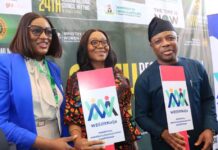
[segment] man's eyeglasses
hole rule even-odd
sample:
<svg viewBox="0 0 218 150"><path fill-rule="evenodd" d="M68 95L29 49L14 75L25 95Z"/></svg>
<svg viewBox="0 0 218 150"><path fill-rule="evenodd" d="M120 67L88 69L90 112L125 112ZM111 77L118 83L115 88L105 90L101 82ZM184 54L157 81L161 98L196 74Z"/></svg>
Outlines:
<svg viewBox="0 0 218 150"><path fill-rule="evenodd" d="M171 35L161 38L153 39L155 40L151 41L151 44L155 46L160 46L164 41L164 40L168 42L175 42L177 40L177 36Z"/></svg>
<svg viewBox="0 0 218 150"><path fill-rule="evenodd" d="M102 41L98 40L91 40L90 44L94 47L98 47L100 44L100 42L103 47L109 46L108 45L108 41L106 40L100 40Z"/></svg>
<svg viewBox="0 0 218 150"><path fill-rule="evenodd" d="M32 25L28 26L28 28L31 32L33 35L38 36L39 36L44 32L47 37L52 37L52 36L55 31L55 29L53 28L48 28L50 27L44 28L43 28L39 26L35 25Z"/></svg>

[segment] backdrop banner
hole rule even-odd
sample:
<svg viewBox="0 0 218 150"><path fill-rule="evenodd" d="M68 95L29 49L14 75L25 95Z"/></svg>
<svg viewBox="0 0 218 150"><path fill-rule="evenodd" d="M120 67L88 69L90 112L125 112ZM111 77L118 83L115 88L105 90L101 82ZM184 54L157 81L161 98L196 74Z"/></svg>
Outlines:
<svg viewBox="0 0 218 150"><path fill-rule="evenodd" d="M212 58L214 81L215 97L216 101L216 105L217 115L218 113L218 61L216 60L218 55L218 27L217 29L218 23L218 11L215 5L217 6L218 5L218 1L210 0L208 0L206 3L206 8L208 23L208 27L211 50ZM214 142L215 142L214 145L213 149L216 150L218 149L218 138L216 135Z"/></svg>

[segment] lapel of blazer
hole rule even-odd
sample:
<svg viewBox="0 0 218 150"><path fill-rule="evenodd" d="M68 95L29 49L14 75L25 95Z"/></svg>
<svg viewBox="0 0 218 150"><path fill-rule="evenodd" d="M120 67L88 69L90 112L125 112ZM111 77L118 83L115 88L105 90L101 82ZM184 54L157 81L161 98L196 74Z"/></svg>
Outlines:
<svg viewBox="0 0 218 150"><path fill-rule="evenodd" d="M62 82L60 76L60 72L58 72L58 68L49 61L47 59L48 65L48 67L50 71L50 73L53 78L55 82L55 83L61 92L63 96L64 94L63 87L62 86Z"/></svg>
<svg viewBox="0 0 218 150"><path fill-rule="evenodd" d="M61 131L61 135L64 136L69 136L68 132L68 128L65 124L64 126L64 120L63 120L65 105L66 101L65 100L64 93L62 85L62 81L61 78L60 73L57 67L49 61L46 62L48 62L48 66L50 71L50 73L54 80L57 86L61 92L63 96L63 101L60 107L60 117Z"/></svg>
<svg viewBox="0 0 218 150"><path fill-rule="evenodd" d="M35 123L33 110L33 106L32 93L30 80L26 65L24 58L20 55L18 54L14 54L12 60L12 84L13 88L12 94L14 102L14 105L16 109L17 113L18 120L20 120L20 124L26 127L32 131L36 133L36 128Z"/></svg>

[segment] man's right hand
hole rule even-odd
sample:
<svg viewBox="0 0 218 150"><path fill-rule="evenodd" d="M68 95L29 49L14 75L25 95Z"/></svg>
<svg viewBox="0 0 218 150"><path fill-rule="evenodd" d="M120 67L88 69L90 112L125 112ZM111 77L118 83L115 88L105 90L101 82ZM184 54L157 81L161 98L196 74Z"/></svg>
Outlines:
<svg viewBox="0 0 218 150"><path fill-rule="evenodd" d="M185 146L186 142L185 144L185 140L184 138L181 134L177 133L170 134L168 130L169 129L165 129L162 133L161 136L165 141L167 143L175 150L185 150L186 147Z"/></svg>

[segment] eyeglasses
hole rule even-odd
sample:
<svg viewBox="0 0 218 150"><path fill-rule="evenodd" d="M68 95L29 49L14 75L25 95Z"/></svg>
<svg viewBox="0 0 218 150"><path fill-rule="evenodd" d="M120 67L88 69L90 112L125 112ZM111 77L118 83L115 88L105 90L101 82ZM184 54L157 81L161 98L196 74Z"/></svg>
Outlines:
<svg viewBox="0 0 218 150"><path fill-rule="evenodd" d="M175 42L177 40L177 36L171 35L161 38L153 39L155 40L151 41L151 44L155 46L161 46L159 45L163 44L164 40L168 42Z"/></svg>
<svg viewBox="0 0 218 150"><path fill-rule="evenodd" d="M33 35L38 36L39 36L44 32L47 37L52 37L52 36L55 31L55 29L53 28L48 28L50 27L44 28L43 28L39 26L35 25L31 25L27 27L29 28L29 29Z"/></svg>
<svg viewBox="0 0 218 150"><path fill-rule="evenodd" d="M89 43L94 47L98 47L100 44L100 42L103 47L109 46L108 45L108 41L106 40L100 40L102 41L98 40L93 40Z"/></svg>

